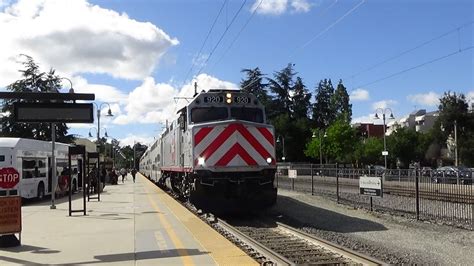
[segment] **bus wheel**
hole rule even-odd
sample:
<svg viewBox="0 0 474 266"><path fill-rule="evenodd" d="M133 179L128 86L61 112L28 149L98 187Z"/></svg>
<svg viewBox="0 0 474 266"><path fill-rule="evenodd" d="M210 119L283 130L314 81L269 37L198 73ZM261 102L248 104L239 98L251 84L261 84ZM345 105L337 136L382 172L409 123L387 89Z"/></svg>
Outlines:
<svg viewBox="0 0 474 266"><path fill-rule="evenodd" d="M44 198L45 194L44 184L42 183L40 183L38 187L37 195L38 199L42 200Z"/></svg>

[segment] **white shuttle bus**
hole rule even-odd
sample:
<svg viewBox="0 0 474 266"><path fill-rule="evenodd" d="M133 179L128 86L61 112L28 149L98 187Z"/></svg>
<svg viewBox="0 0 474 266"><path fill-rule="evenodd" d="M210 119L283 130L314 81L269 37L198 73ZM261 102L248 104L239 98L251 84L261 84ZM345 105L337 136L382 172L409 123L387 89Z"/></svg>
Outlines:
<svg viewBox="0 0 474 266"><path fill-rule="evenodd" d="M20 138L0 138L0 168L9 167L16 169L20 176L20 182L8 193L11 195L19 195L23 198L43 198L47 195L51 195L52 191L52 179L51 164L52 146L51 142ZM58 190L65 190L64 181L64 176L68 175L68 144L59 143L55 143L56 168L58 180ZM72 186L73 190L77 190L79 183L77 179L78 165L76 159L72 163L73 174L72 177ZM0 188L0 196L5 196L7 191Z"/></svg>

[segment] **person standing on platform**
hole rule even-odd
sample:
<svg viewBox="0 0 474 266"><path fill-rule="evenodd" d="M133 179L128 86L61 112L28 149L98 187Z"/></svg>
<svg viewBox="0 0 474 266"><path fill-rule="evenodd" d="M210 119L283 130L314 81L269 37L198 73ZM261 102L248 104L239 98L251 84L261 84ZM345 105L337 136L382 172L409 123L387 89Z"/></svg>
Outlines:
<svg viewBox="0 0 474 266"><path fill-rule="evenodd" d="M133 169L132 169L131 173L133 180L134 184L135 183L135 179L136 175L137 172L135 168Z"/></svg>
<svg viewBox="0 0 474 266"><path fill-rule="evenodd" d="M126 177L127 171L123 168L121 168L120 173L122 177L122 183L124 183L125 175Z"/></svg>

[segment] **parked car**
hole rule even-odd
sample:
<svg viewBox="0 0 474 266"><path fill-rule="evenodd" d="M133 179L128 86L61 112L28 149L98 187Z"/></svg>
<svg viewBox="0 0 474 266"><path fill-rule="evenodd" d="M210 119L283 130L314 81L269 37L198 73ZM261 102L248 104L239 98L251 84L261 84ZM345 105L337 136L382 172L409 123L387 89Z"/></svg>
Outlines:
<svg viewBox="0 0 474 266"><path fill-rule="evenodd" d="M433 172L432 181L436 183L448 183L457 184L459 178L459 184L472 184L473 175L471 170L467 168L463 167L449 166L445 166L437 169Z"/></svg>
<svg viewBox="0 0 474 266"><path fill-rule="evenodd" d="M422 167L421 170L421 175L425 177L428 177L432 174L430 173L434 170L430 167Z"/></svg>

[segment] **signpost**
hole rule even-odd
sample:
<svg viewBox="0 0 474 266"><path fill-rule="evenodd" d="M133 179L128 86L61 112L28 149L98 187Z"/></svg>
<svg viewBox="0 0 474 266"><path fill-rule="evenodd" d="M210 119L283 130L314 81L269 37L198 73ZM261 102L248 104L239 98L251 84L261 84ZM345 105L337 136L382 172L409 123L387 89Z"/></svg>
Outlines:
<svg viewBox="0 0 474 266"><path fill-rule="evenodd" d="M383 196L382 185L382 181L381 177L375 177L361 176L359 180L359 182L360 194L370 196L370 209L372 212L373 208L373 201L372 197L375 196L381 197Z"/></svg>
<svg viewBox="0 0 474 266"><path fill-rule="evenodd" d="M288 177L292 179L292 190L294 190L294 181L297 177L297 170L295 170L289 169L288 172Z"/></svg>
<svg viewBox="0 0 474 266"><path fill-rule="evenodd" d="M0 168L0 188L5 189L7 192L5 197L0 197L0 246L12 246L21 245L21 198L18 194L18 190L12 188L16 187L20 180L18 171L14 168L10 167ZM18 241L14 235L14 234L19 232L20 236Z"/></svg>

